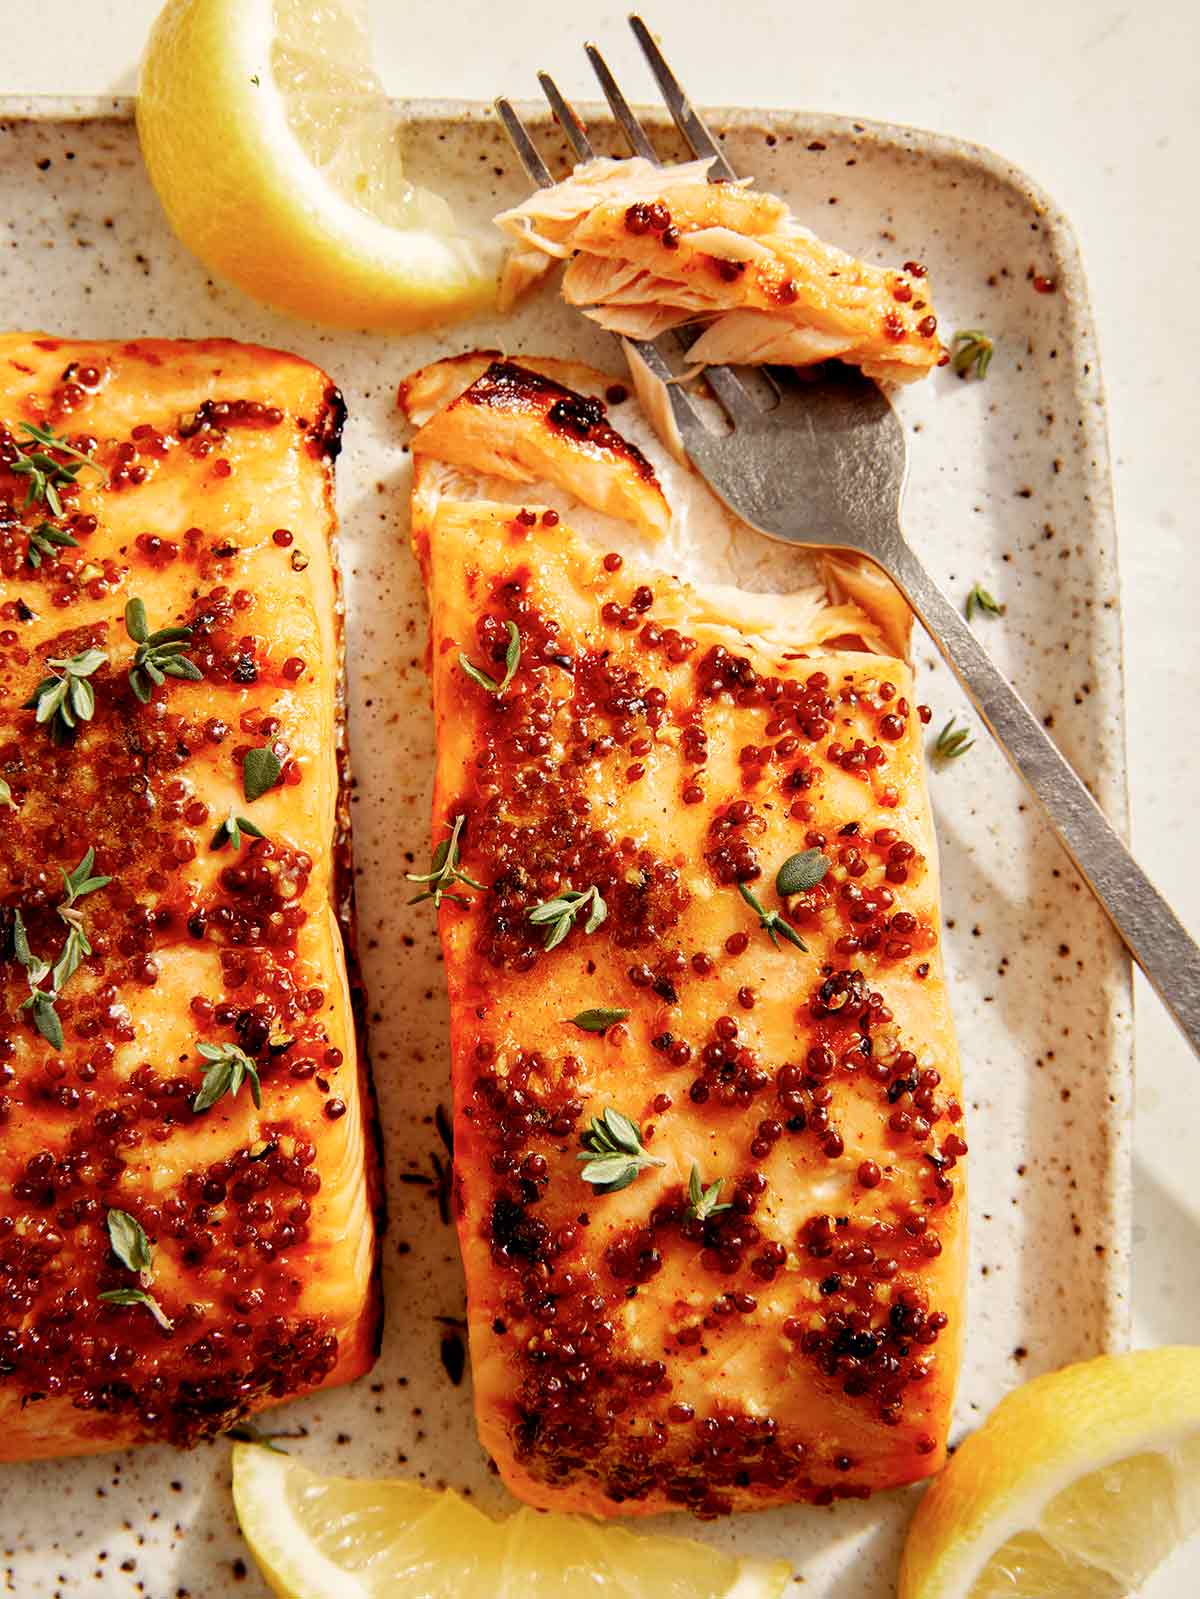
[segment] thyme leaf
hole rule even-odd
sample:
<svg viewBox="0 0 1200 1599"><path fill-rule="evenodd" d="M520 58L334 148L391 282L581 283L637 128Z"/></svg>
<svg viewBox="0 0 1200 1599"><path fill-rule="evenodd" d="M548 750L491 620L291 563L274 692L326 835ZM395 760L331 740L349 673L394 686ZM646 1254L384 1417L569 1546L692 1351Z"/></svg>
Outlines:
<svg viewBox="0 0 1200 1599"><path fill-rule="evenodd" d="M136 1273L142 1286L148 1286L153 1276L153 1249L148 1237L141 1225L132 1215L121 1209L109 1208L106 1218L106 1226L112 1251L124 1267Z"/></svg>
<svg viewBox="0 0 1200 1599"><path fill-rule="evenodd" d="M581 1010L569 1019L570 1023L584 1031L595 1033L603 1033L611 1026L624 1020L629 1014L628 1009L616 1007L612 1008L597 1007Z"/></svg>
<svg viewBox="0 0 1200 1599"><path fill-rule="evenodd" d="M243 759L243 790L247 802L254 802L275 787L282 773L282 765L271 746L249 748Z"/></svg>
<svg viewBox="0 0 1200 1599"><path fill-rule="evenodd" d="M235 852L240 852L243 833L260 839L265 836L261 829L244 817L239 816L231 809L228 815L215 832L209 846L215 853L230 845Z"/></svg>
<svg viewBox="0 0 1200 1599"><path fill-rule="evenodd" d="M211 1063L206 1071L199 1089L192 1102L193 1112L200 1113L208 1110L227 1093L235 1098L244 1081L249 1080L252 1099L256 1108L261 1108L261 1084L256 1066L244 1050L231 1041L216 1045L199 1043L196 1048L201 1057Z"/></svg>
<svg viewBox="0 0 1200 1599"><path fill-rule="evenodd" d="M150 1312L163 1331L169 1332L173 1331L173 1322L163 1311L155 1298L144 1289L131 1287L124 1287L101 1291L97 1297L103 1302L121 1306L145 1306Z"/></svg>
<svg viewBox="0 0 1200 1599"><path fill-rule="evenodd" d="M128 682L137 699L144 704L152 699L154 687L161 686L167 676L200 682L204 674L184 652L193 635L193 628L186 626L169 627L150 632L144 601L134 596L127 603L124 615L126 632L136 646L133 663L128 672Z"/></svg>
<svg viewBox="0 0 1200 1599"><path fill-rule="evenodd" d="M758 914L760 925L769 935L773 944L778 948L780 936L784 938L801 950L807 952L808 947L794 927L776 910L768 911L748 887L742 882L737 885L741 898Z"/></svg>
<svg viewBox="0 0 1200 1599"><path fill-rule="evenodd" d="M689 1177L687 1215L702 1222L717 1213L731 1208L730 1203L718 1203L724 1179L720 1177L706 1188L703 1184L698 1166L693 1163Z"/></svg>
<svg viewBox="0 0 1200 1599"><path fill-rule="evenodd" d="M408 902L411 906L432 898L435 910L439 910L443 899L449 899L461 905L469 903L462 895L450 892L450 884L461 884L481 892L485 887L459 868L460 836L467 817L464 812L455 818L450 835L437 845L433 853L430 872L423 874L406 873L406 879L411 882L427 884L427 888Z"/></svg>
<svg viewBox="0 0 1200 1599"><path fill-rule="evenodd" d="M776 878L776 892L783 898L810 890L822 881L832 863L818 848L812 848L788 858L779 869Z"/></svg>
<svg viewBox="0 0 1200 1599"><path fill-rule="evenodd" d="M974 740L968 727L956 728L956 719L952 717L940 731L932 747L932 753L935 758L943 761L958 758L964 754L973 746Z"/></svg>
<svg viewBox="0 0 1200 1599"><path fill-rule="evenodd" d="M463 653L459 653L459 665L467 676L488 692L497 696L503 695L513 680L520 661L520 635L516 624L511 621L505 624L509 640L505 656L505 673L499 681L477 666Z"/></svg>
<svg viewBox="0 0 1200 1599"><path fill-rule="evenodd" d="M21 707L34 710L37 725L48 724L52 741L59 745L69 742L76 730L78 723L92 720L95 707L94 689L88 680L108 659L106 652L94 647L68 658L49 658L45 664L56 671L38 683L29 699Z"/></svg>
<svg viewBox="0 0 1200 1599"><path fill-rule="evenodd" d="M579 1175L601 1193L616 1192L630 1185L644 1168L665 1166L665 1162L650 1155L643 1144L640 1128L626 1116L609 1106L599 1118L595 1117L581 1136L583 1152L576 1157L584 1164Z"/></svg>
<svg viewBox="0 0 1200 1599"><path fill-rule="evenodd" d="M994 352L994 341L980 329L970 329L956 332L952 341L951 368L961 377L967 377L973 368L977 378L981 380L986 377Z"/></svg>
<svg viewBox="0 0 1200 1599"><path fill-rule="evenodd" d="M29 532L29 542L26 554L26 560L29 566L36 570L41 566L43 558L54 555L59 548L70 547L78 547L78 541L71 533L44 520Z"/></svg>
<svg viewBox="0 0 1200 1599"><path fill-rule="evenodd" d="M977 610L990 615L1001 616L1005 614L1006 606L998 601L976 581L968 594L965 605L965 616L969 622Z"/></svg>
<svg viewBox="0 0 1200 1599"><path fill-rule="evenodd" d="M584 891L563 890L558 896L533 906L527 913L528 920L536 925L545 926L544 949L551 950L566 938L577 916L587 908L584 932L591 935L607 918L607 906L596 886Z"/></svg>
<svg viewBox="0 0 1200 1599"><path fill-rule="evenodd" d="M60 517L65 513L58 489L75 482L84 464L103 474L103 468L88 455L76 449L43 425L26 422L21 424L26 439L13 441L18 452L17 460L7 463L5 470L25 480L26 492L23 509L38 504L45 505L53 516ZM50 454L51 450L69 458L65 463Z"/></svg>

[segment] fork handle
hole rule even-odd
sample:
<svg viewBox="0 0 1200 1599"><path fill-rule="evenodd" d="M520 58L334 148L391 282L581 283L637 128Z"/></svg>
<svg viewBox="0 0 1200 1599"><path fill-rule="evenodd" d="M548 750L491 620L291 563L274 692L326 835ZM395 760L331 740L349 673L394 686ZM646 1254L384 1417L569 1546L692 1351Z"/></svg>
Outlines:
<svg viewBox="0 0 1200 1599"><path fill-rule="evenodd" d="M1039 802L1056 835L1195 1052L1200 1055L1200 948L1139 866L1080 779L1028 707L996 667L952 603L945 596L909 546L897 536L880 551L881 559L1019 775Z"/></svg>

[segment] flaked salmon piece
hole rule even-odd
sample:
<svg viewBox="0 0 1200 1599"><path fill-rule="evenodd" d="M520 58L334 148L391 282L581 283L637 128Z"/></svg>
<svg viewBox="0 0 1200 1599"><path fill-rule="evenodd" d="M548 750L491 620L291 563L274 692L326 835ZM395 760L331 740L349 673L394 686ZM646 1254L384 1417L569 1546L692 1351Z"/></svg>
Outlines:
<svg viewBox="0 0 1200 1599"><path fill-rule="evenodd" d="M670 527L670 512L652 468L641 452L610 428L602 405L527 367L496 360L442 411L435 413L411 443L414 455L428 455L446 464L522 483L568 473L572 489L584 503L617 518L633 522L647 537L660 538Z"/></svg>
<svg viewBox="0 0 1200 1599"><path fill-rule="evenodd" d="M546 272L558 259L568 263L562 282L563 297L610 331L635 339L654 338L671 327L697 323L704 331L689 353L697 364L721 363L806 365L837 357L880 381L907 382L925 375L943 358L927 277L917 262L896 270L870 265L819 239L793 216L781 199L753 190L746 181L709 183L705 160L661 168L636 156L626 160L597 159L576 167L571 177L500 214L495 221L516 241L501 282L501 303L508 307L537 279L537 252Z"/></svg>
<svg viewBox="0 0 1200 1599"><path fill-rule="evenodd" d="M429 591L437 754L432 839L461 874L438 911L450 998L455 1122L455 1193L480 1436L511 1490L532 1505L615 1517L686 1508L704 1516L798 1501L857 1497L931 1474L942 1464L962 1338L965 1258L961 1081L940 954L937 861L910 668L885 648L857 605L693 586L579 528L541 492L499 504L491 477L443 471L427 444L416 457L412 536ZM632 1161L589 1167L605 1128ZM781 895L776 874L794 856L801 887ZM673 493L702 492L697 480L678 476ZM405 393L432 393L430 369ZM716 542L699 559L723 572Z"/></svg>
<svg viewBox="0 0 1200 1599"><path fill-rule="evenodd" d="M376 1356L380 1315L375 1218L379 1198L369 1077L358 1047L343 937L352 922L333 477L345 406L327 376L301 358L228 340L95 342L12 334L0 339L0 562L7 620L0 666L0 1200L0 1460L104 1451L151 1439L190 1444L269 1403L362 1374ZM151 637L172 628L195 676L137 670L125 607L140 599ZM73 657L90 687L72 729L26 705ZM39 500L28 470L31 424L84 451L96 467L52 444L47 455L75 476ZM91 852L92 886L72 904L65 879ZM80 964L58 965L75 928L85 937ZM113 1214L123 1215L124 1257L111 1247ZM137 1226L153 1254L149 1262L127 1248ZM27 954L60 967L54 974L26 964Z"/></svg>

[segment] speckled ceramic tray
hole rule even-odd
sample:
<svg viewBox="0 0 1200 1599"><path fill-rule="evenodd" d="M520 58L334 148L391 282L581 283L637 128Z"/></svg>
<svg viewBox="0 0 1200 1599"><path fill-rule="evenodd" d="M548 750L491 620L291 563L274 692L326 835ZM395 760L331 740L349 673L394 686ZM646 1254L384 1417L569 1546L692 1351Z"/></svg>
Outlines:
<svg viewBox="0 0 1200 1599"><path fill-rule="evenodd" d="M616 363L615 345L546 296L513 320L403 341L327 332L271 315L212 279L170 237L140 163L127 101L0 103L0 300L5 325L87 337L232 335L284 346L323 364L343 388L351 411L338 478L347 589L355 832L361 936L392 1213L383 1253L388 1315L382 1355L372 1377L284 1409L276 1424L307 1433L292 1448L327 1472L416 1474L502 1508L506 1500L474 1438L469 1383L454 1358L464 1291L453 1232L439 1211L434 1110L448 1095L445 998L431 915L407 908L403 872L426 855L433 730L421 660L426 625L421 585L406 546L407 462L393 405L398 376L430 358L480 343ZM1119 824L1124 818L1121 646L1102 392L1084 280L1069 229L1023 177L981 150L908 130L791 113L718 113L735 166L783 194L828 237L872 259L928 262L944 327L984 325L999 343L987 382L963 384L945 370L899 400L913 439L907 520L912 539L953 594L981 579L1009 607L1003 622L984 620L989 645ZM993 746L982 736L967 758L936 774L932 783L943 861L948 971L968 1082L972 1246L966 1351L955 1432L962 1433L1019 1379L1125 1343L1129 1190L1130 1009L1127 965L1105 922ZM94 1459L2 1468L0 1571L20 1599L87 1594L173 1599L263 1594L232 1517L224 1442L184 1454L160 1447ZM801 1507L700 1527L675 1517L674 1527L727 1546L790 1558L811 1599L879 1599L890 1592L912 1492L824 1509ZM423 103L407 109L413 169L481 218L524 191L485 108ZM924 639L917 642L923 694L941 719L966 707ZM1055 280L1056 293L1034 292L1034 274Z"/></svg>

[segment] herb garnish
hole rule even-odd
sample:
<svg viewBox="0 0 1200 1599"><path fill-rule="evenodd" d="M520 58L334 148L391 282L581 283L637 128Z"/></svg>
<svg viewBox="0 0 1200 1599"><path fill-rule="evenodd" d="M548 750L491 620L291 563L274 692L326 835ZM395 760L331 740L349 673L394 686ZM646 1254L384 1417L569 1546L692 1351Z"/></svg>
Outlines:
<svg viewBox="0 0 1200 1599"><path fill-rule="evenodd" d="M992 339L980 329L957 331L952 341L951 365L956 374L965 378L973 367L979 380L985 378L994 353L994 345Z"/></svg>
<svg viewBox="0 0 1200 1599"><path fill-rule="evenodd" d="M48 522L43 521L30 531L26 559L30 567L39 569L45 556L53 556L60 547L78 547L78 541L71 533Z"/></svg>
<svg viewBox="0 0 1200 1599"><path fill-rule="evenodd" d="M777 893L784 898L802 892L807 892L819 884L827 873L832 863L818 848L812 848L788 858L779 869L775 884Z"/></svg>
<svg viewBox="0 0 1200 1599"><path fill-rule="evenodd" d="M995 599L980 583L976 582L968 593L965 605L965 614L967 621L971 620L976 609L987 614L1001 616L1006 612L1006 606Z"/></svg>
<svg viewBox="0 0 1200 1599"><path fill-rule="evenodd" d="M626 1008L614 1008L596 1007L582 1010L569 1019L570 1023L587 1032L603 1033L611 1026L622 1021L630 1014Z"/></svg>
<svg viewBox="0 0 1200 1599"><path fill-rule="evenodd" d="M113 1208L107 1211L106 1224L112 1251L123 1266L137 1274L139 1286L103 1290L98 1296L101 1301L120 1306L145 1305L162 1330L170 1332L174 1324L165 1314L152 1295L146 1291L153 1279L153 1249L141 1224L127 1212Z"/></svg>
<svg viewBox="0 0 1200 1599"><path fill-rule="evenodd" d="M19 910L14 913L14 949L18 963L26 970L30 993L20 1008L32 1010L35 1029L56 1049L63 1049L64 1037L61 1022L55 1007L64 986L92 950L80 913L74 906L77 900L107 885L112 879L107 875L93 876L94 850L89 847L77 866L69 873L61 869L66 897L56 910L69 931L59 958L53 966L31 952L24 922ZM52 979L48 989L41 986L48 975Z"/></svg>
<svg viewBox="0 0 1200 1599"><path fill-rule="evenodd" d="M167 676L195 681L203 680L203 672L183 653L193 634L193 628L186 626L169 627L150 632L144 602L135 596L129 600L125 608L124 619L127 635L137 646L128 677L130 686L137 699L144 704L151 701L154 686L161 686Z"/></svg>
<svg viewBox="0 0 1200 1599"><path fill-rule="evenodd" d="M34 1024L39 1034L56 1049L63 1048L64 1036L60 1020L55 1009L55 1002L58 996L56 985L47 991L40 986L51 971L50 964L32 953L23 919L19 910L15 910L13 933L14 952L18 962L26 971L30 994L20 1007L32 1010Z"/></svg>
<svg viewBox="0 0 1200 1599"><path fill-rule="evenodd" d="M975 742L967 726L956 729L955 724L956 719L952 717L941 730L933 744L932 753L938 759L947 760L956 758L964 754Z"/></svg>
<svg viewBox="0 0 1200 1599"><path fill-rule="evenodd" d="M132 1306L141 1305L146 1307L163 1330L169 1332L173 1330L173 1323L152 1295L140 1288L126 1287L101 1291L98 1296L101 1301L120 1306Z"/></svg>
<svg viewBox="0 0 1200 1599"><path fill-rule="evenodd" d="M480 668L474 665L464 653L459 653L459 665L466 675L488 692L498 696L503 694L513 680L520 660L520 635L516 624L510 621L506 624L509 640L505 656L505 672L499 682Z"/></svg>
<svg viewBox="0 0 1200 1599"><path fill-rule="evenodd" d="M767 911L748 887L743 883L738 883L738 890L744 901L755 911L759 918L760 925L769 935L774 945L778 948L780 935L806 953L809 949L798 932L784 918L777 910Z"/></svg>
<svg viewBox="0 0 1200 1599"><path fill-rule="evenodd" d="M4 464L9 473L26 478L25 509L35 504L45 504L53 516L61 517L64 513L58 488L75 483L82 465L86 465L103 474L103 468L89 456L71 446L48 428L25 421L22 426L29 439L22 441L13 441L19 453L18 460ZM53 449L79 463L72 465L59 461L45 452ZM31 449L31 443L41 447Z"/></svg>
<svg viewBox="0 0 1200 1599"><path fill-rule="evenodd" d="M52 741L59 745L67 743L75 732L78 723L92 720L95 707L94 689L88 680L108 659L106 652L97 648L92 648L68 658L48 658L46 665L57 670L56 674L42 679L22 708L35 710L37 724L48 724Z"/></svg>
<svg viewBox="0 0 1200 1599"><path fill-rule="evenodd" d="M432 898L436 911L444 899L450 899L462 906L469 903L463 896L450 891L450 884L461 884L481 892L485 887L459 868L459 839L467 817L462 812L454 821L450 835L435 847L432 858L430 871L425 874L406 873L406 879L411 882L430 885L408 903L416 904Z"/></svg>
<svg viewBox="0 0 1200 1599"><path fill-rule="evenodd" d="M206 1071L200 1088L192 1102L192 1110L197 1113L209 1110L226 1092L235 1098L244 1080L249 1079L252 1099L256 1108L261 1108L261 1086L257 1068L249 1056L237 1044L226 1042L219 1045L199 1043L196 1048L201 1057L211 1063Z"/></svg>
<svg viewBox="0 0 1200 1599"><path fill-rule="evenodd" d="M248 749L243 760L243 789L247 802L253 802L275 787L282 773L282 764L270 745Z"/></svg>
<svg viewBox="0 0 1200 1599"><path fill-rule="evenodd" d="M697 1164L693 1163L688 1184L688 1195L687 1216L703 1222L716 1213L732 1208L729 1203L718 1203L724 1179L719 1178L705 1189Z"/></svg>
<svg viewBox="0 0 1200 1599"><path fill-rule="evenodd" d="M153 1250L145 1231L136 1219L124 1210L113 1208L107 1211L106 1224L112 1249L121 1264L138 1275L139 1283L144 1287L151 1283L153 1272Z"/></svg>
<svg viewBox="0 0 1200 1599"><path fill-rule="evenodd" d="M600 1118L592 1118L590 1126L580 1137L584 1152L576 1157L584 1163L580 1174L583 1180L593 1185L599 1192L608 1193L620 1190L632 1183L642 1170L652 1166L663 1167L665 1162L650 1155L643 1145L640 1128L627 1117L610 1107L605 1110Z"/></svg>
<svg viewBox="0 0 1200 1599"><path fill-rule="evenodd" d="M209 847L214 851L219 851L231 845L235 852L240 852L243 833L256 838L264 838L264 834L257 826L244 817L237 816L232 809L214 834Z"/></svg>
<svg viewBox="0 0 1200 1599"><path fill-rule="evenodd" d="M527 912L528 920L546 928L544 948L550 951L566 938L578 913L590 906L584 926L585 933L592 934L607 918L607 906L598 889L594 886L586 891L566 890L550 900L538 904Z"/></svg>

